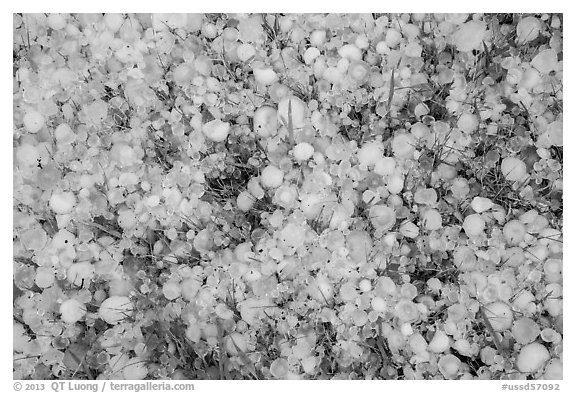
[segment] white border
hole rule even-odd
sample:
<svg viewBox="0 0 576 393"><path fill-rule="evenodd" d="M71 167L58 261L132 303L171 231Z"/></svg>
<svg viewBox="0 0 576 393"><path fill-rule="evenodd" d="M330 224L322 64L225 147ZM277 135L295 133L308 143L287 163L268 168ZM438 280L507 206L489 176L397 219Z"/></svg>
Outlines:
<svg viewBox="0 0 576 393"><path fill-rule="evenodd" d="M3 261L6 270L2 272L0 287L0 315L6 316L2 325L3 351L0 357L0 375L4 391L12 391L11 346L9 341L12 336L11 309L12 286L11 227L8 217L12 216L12 185L12 174L8 172L12 167L12 96L11 65L8 61L12 32L12 12L36 12L40 11L63 12L100 12L104 11L123 12L129 11L210 12L328 12L459 12L564 12L564 18L564 81L564 136L567 153L565 157L565 222L564 237L567 241L564 260L565 331L564 379L561 383L561 391L575 391L574 377L576 364L572 358L574 354L574 287L571 282L574 278L576 258L572 244L576 238L573 226L576 221L573 208L575 167L570 146L574 146L574 123L572 115L575 111L573 96L574 88L574 61L572 48L576 47L574 39L574 14L567 2L523 1L490 0L478 2L444 1L376 2L370 1L330 2L291 0L284 3L275 1L255 1L181 2L169 4L157 1L152 2L116 1L103 0L95 2L61 1L54 2L36 1L14 2L2 5L1 27L5 30L1 41L2 53L2 108L5 130L2 134L0 164L4 191L1 195L3 218L0 238ZM384 389L408 391L439 391L444 393L481 392L501 391L501 381L306 381L261 381L257 383L242 381L196 381L196 391L242 391L251 392L277 390L338 390L347 391L360 388L364 391L380 391Z"/></svg>

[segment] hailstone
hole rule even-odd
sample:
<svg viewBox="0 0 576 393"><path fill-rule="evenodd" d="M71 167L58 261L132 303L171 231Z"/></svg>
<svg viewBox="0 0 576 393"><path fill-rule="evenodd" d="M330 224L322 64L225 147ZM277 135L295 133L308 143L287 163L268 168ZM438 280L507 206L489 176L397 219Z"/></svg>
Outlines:
<svg viewBox="0 0 576 393"><path fill-rule="evenodd" d="M314 153L314 147L308 143L304 142L301 142L295 146L293 150L294 158L298 161L305 161L312 157Z"/></svg>
<svg viewBox="0 0 576 393"><path fill-rule="evenodd" d="M559 67L558 56L557 52L553 49L546 49L539 52L532 60L531 65L543 74L547 75L552 71L556 71Z"/></svg>
<svg viewBox="0 0 576 393"><path fill-rule="evenodd" d="M241 191L237 197L237 205L240 210L246 212L250 210L254 205L256 200L254 196L253 196L247 191Z"/></svg>
<svg viewBox="0 0 576 393"><path fill-rule="evenodd" d="M303 101L296 97L292 96L285 98L279 102L278 106L278 110L277 114L279 122L288 126L291 117L292 126L295 128L300 128L304 126L304 124L306 113L306 106Z"/></svg>
<svg viewBox="0 0 576 393"><path fill-rule="evenodd" d="M255 56L256 52L255 48L249 43L243 43L236 48L236 53L238 58L241 62L245 62Z"/></svg>
<svg viewBox="0 0 576 393"><path fill-rule="evenodd" d="M383 157L384 149L382 142L378 141L374 141L365 143L357 152L358 161L361 165L365 167L369 167L373 166Z"/></svg>
<svg viewBox="0 0 576 393"><path fill-rule="evenodd" d="M67 214L71 212L74 208L76 204L76 198L72 192L64 192L60 193L53 193L49 201L49 205L52 210L57 214Z"/></svg>
<svg viewBox="0 0 576 393"><path fill-rule="evenodd" d="M272 165L268 165L262 172L261 175L261 181L262 185L266 188L276 188L282 185L284 177L284 172Z"/></svg>
<svg viewBox="0 0 576 393"><path fill-rule="evenodd" d="M83 318L86 314L86 306L82 303L75 299L68 299L63 302L60 306L61 319L66 323L73 324L77 322Z"/></svg>
<svg viewBox="0 0 576 393"><path fill-rule="evenodd" d="M471 237L480 235L484 231L486 223L482 217L478 214L472 214L467 216L464 220L463 224L463 228L467 236Z"/></svg>
<svg viewBox="0 0 576 393"><path fill-rule="evenodd" d="M41 130L45 123L45 118L40 112L32 110L28 112L24 115L23 121L25 129L30 133L35 134Z"/></svg>
<svg viewBox="0 0 576 393"><path fill-rule="evenodd" d="M523 44L532 41L538 37L541 29L541 22L536 18L532 16L527 17L523 18L517 23L516 30L517 39L519 44Z"/></svg>
<svg viewBox="0 0 576 393"><path fill-rule="evenodd" d="M108 323L113 325L118 323L122 321L126 318L131 316L133 312L133 304L129 298L125 296L111 296L103 302L100 306L99 313L99 317Z"/></svg>
<svg viewBox="0 0 576 393"><path fill-rule="evenodd" d="M278 127L277 111L273 108L268 106L262 106L255 111L253 119L253 129L256 134L261 137L269 137L273 136L277 133Z"/></svg>
<svg viewBox="0 0 576 393"><path fill-rule="evenodd" d="M491 303L484 307L484 312L494 331L499 332L504 331L508 329L512 326L513 318L513 313L509 305L505 303L500 301L495 302Z"/></svg>
<svg viewBox="0 0 576 393"><path fill-rule="evenodd" d="M469 52L480 47L484 38L486 31L486 22L479 20L472 20L462 25L453 35L454 42L457 49L462 52Z"/></svg>
<svg viewBox="0 0 576 393"><path fill-rule="evenodd" d="M270 67L265 68L256 68L253 70L255 79L257 83L261 85L268 86L278 81L278 76L274 70Z"/></svg>
<svg viewBox="0 0 576 393"><path fill-rule="evenodd" d="M227 139L230 129L230 123L222 121L218 119L215 119L203 125L202 130L205 136L212 141L217 142L221 142Z"/></svg>
<svg viewBox="0 0 576 393"><path fill-rule="evenodd" d="M501 166L501 171L504 176L506 180L513 181L522 181L526 177L527 173L527 168L525 162L517 158L513 157L507 157L502 160Z"/></svg>
<svg viewBox="0 0 576 393"><path fill-rule="evenodd" d="M524 346L520 351L516 359L516 364L518 371L526 373L530 373L535 372L542 368L545 364L550 358L550 354L544 345L535 342Z"/></svg>

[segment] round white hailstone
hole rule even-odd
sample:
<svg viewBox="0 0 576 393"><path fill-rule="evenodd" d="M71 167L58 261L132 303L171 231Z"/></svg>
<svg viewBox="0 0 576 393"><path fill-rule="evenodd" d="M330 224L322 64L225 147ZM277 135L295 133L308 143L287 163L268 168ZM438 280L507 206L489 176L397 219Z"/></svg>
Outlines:
<svg viewBox="0 0 576 393"><path fill-rule="evenodd" d="M273 377L277 379L285 379L285 378L289 372L289 365L287 360L283 358L277 358L271 363L270 368L270 372Z"/></svg>
<svg viewBox="0 0 576 393"><path fill-rule="evenodd" d="M388 309L385 299L381 297L374 297L371 302L372 309L377 312L383 313L384 312Z"/></svg>
<svg viewBox="0 0 576 393"><path fill-rule="evenodd" d="M236 53L238 58L241 62L245 62L252 58L256 53L256 51L254 47L249 43L243 43L236 48Z"/></svg>
<svg viewBox="0 0 576 393"><path fill-rule="evenodd" d="M422 46L415 42L411 42L405 46L404 52L407 57L414 57L412 58L420 57L422 52Z"/></svg>
<svg viewBox="0 0 576 393"><path fill-rule="evenodd" d="M261 184L266 188L276 188L282 185L284 179L284 175L283 171L272 165L269 165L262 171L261 176Z"/></svg>
<svg viewBox="0 0 576 393"><path fill-rule="evenodd" d="M152 195L144 199L143 204L150 208L153 208L159 205L160 201L160 196L158 195Z"/></svg>
<svg viewBox="0 0 576 393"><path fill-rule="evenodd" d="M314 153L314 147L308 143L304 142L301 142L294 147L293 152L294 156L297 161L305 161L312 157Z"/></svg>
<svg viewBox="0 0 576 393"><path fill-rule="evenodd" d="M465 133L469 134L475 131L478 127L479 123L477 118L474 114L467 112L463 112L457 122L458 128Z"/></svg>
<svg viewBox="0 0 576 393"><path fill-rule="evenodd" d="M201 330L200 326L193 324L194 325L189 325L185 333L187 340L188 338L191 342L196 343L200 341L202 331Z"/></svg>
<svg viewBox="0 0 576 393"><path fill-rule="evenodd" d="M362 61L353 61L348 68L348 75L355 81L361 84L367 81L370 75L370 67L366 62Z"/></svg>
<svg viewBox="0 0 576 393"><path fill-rule="evenodd" d="M559 282L562 278L562 270L563 268L561 259L547 259L543 266L546 277L547 282Z"/></svg>
<svg viewBox="0 0 576 393"><path fill-rule="evenodd" d="M41 130L45 123L45 118L40 112L32 110L28 112L24 115L23 122L25 129L30 133L35 134Z"/></svg>
<svg viewBox="0 0 576 393"><path fill-rule="evenodd" d="M466 339L459 339L454 342L453 346L461 355L465 356L469 356L471 353L472 348L470 342Z"/></svg>
<svg viewBox="0 0 576 393"><path fill-rule="evenodd" d="M482 217L478 214L472 214L467 216L464 220L463 224L463 228L465 232L468 237L478 236L484 231L486 223Z"/></svg>
<svg viewBox="0 0 576 393"><path fill-rule="evenodd" d="M520 351L518 355L516 360L516 364L518 371L526 373L532 373L537 371L544 366L545 363L550 359L550 355L548 351L545 346L539 343L532 343L523 347Z"/></svg>
<svg viewBox="0 0 576 393"><path fill-rule="evenodd" d="M531 65L541 73L546 75L553 71L557 70L559 68L557 52L553 49L546 49L541 51L535 56L531 62Z"/></svg>
<svg viewBox="0 0 576 393"><path fill-rule="evenodd" d="M395 46L399 44L402 38L402 34L394 28L389 28L386 33L385 40L386 45L390 48L394 48Z"/></svg>
<svg viewBox="0 0 576 393"><path fill-rule="evenodd" d="M387 206L383 205L375 205L370 208L369 213L369 217L376 230L387 230L391 229L394 225L396 221L396 214L394 210Z"/></svg>
<svg viewBox="0 0 576 393"><path fill-rule="evenodd" d="M339 55L343 58L345 58L349 60L362 60L362 51L356 46L352 44L344 44L338 51Z"/></svg>
<svg viewBox="0 0 576 393"><path fill-rule="evenodd" d="M21 144L16 150L15 155L18 162L24 167L33 167L38 164L38 160L40 156L36 147L32 145L28 144Z"/></svg>
<svg viewBox="0 0 576 393"><path fill-rule="evenodd" d="M278 127L278 121L277 112L274 108L267 106L262 106L255 111L253 119L253 130L261 137L268 137L273 136L277 133Z"/></svg>
<svg viewBox="0 0 576 393"><path fill-rule="evenodd" d="M36 285L40 288L47 288L51 286L55 283L55 273L52 267L41 266L36 269L35 281Z"/></svg>
<svg viewBox="0 0 576 393"><path fill-rule="evenodd" d="M415 148L415 142L414 138L411 134L403 133L398 133L392 141L392 150L395 157L400 158L412 158Z"/></svg>
<svg viewBox="0 0 576 393"><path fill-rule="evenodd" d="M304 52L303 56L304 62L309 65L313 63L317 57L321 54L319 50L315 47L310 47Z"/></svg>
<svg viewBox="0 0 576 393"><path fill-rule="evenodd" d="M186 63L182 63L175 67L173 71L173 80L177 85L182 86L191 82L194 76L194 72L193 67Z"/></svg>
<svg viewBox="0 0 576 393"><path fill-rule="evenodd" d="M436 230L442 228L442 217L440 213L435 209L431 209L426 211L423 215L423 221L426 228L426 229L431 231Z"/></svg>
<svg viewBox="0 0 576 393"><path fill-rule="evenodd" d="M359 286L361 292L368 292L372 290L372 286L371 281L367 279L364 279L360 281Z"/></svg>
<svg viewBox="0 0 576 393"><path fill-rule="evenodd" d="M447 350L450 346L450 342L449 338L445 332L441 330L437 330L434 335L427 348L432 352L437 353L441 353Z"/></svg>
<svg viewBox="0 0 576 393"><path fill-rule="evenodd" d="M330 280L323 276L318 276L315 280L313 285L310 285L309 288L310 295L316 300L323 302L332 299L334 295L334 289L333 285Z"/></svg>
<svg viewBox="0 0 576 393"><path fill-rule="evenodd" d="M407 222L403 224L402 224L400 228L400 232L404 237L413 238L411 239L416 238L419 234L419 230L418 226L411 222Z"/></svg>
<svg viewBox="0 0 576 393"><path fill-rule="evenodd" d="M491 303L484 307L484 312L492 327L496 332L501 332L508 329L512 326L513 318L513 313L509 305L505 303L500 301L495 302Z"/></svg>
<svg viewBox="0 0 576 393"><path fill-rule="evenodd" d="M364 34L359 34L356 38L354 43L355 43L356 46L361 49L366 49L369 47L370 43L366 35Z"/></svg>
<svg viewBox="0 0 576 393"><path fill-rule="evenodd" d="M99 317L106 322L113 325L118 323L131 316L133 311L133 305L131 301L128 297L124 296L111 296L102 303L99 310Z"/></svg>
<svg viewBox="0 0 576 393"><path fill-rule="evenodd" d="M123 23L124 23L124 18L122 14L116 13L106 13L104 16L104 22L108 30L112 32L116 32L121 28Z"/></svg>
<svg viewBox="0 0 576 393"><path fill-rule="evenodd" d="M227 139L229 133L230 127L230 123L222 121L218 119L215 119L203 125L202 130L205 136L209 139L215 142L221 142Z"/></svg>
<svg viewBox="0 0 576 393"><path fill-rule="evenodd" d="M169 300L173 300L181 296L181 288L179 284L175 282L171 281L164 284L162 289L164 297Z"/></svg>
<svg viewBox="0 0 576 393"><path fill-rule="evenodd" d="M410 347L415 354L421 354L425 352L428 344L422 335L418 333L415 333L409 337L408 342Z"/></svg>
<svg viewBox="0 0 576 393"><path fill-rule="evenodd" d="M320 46L325 43L326 39L326 31L324 30L314 30L310 35L310 44L316 47Z"/></svg>
<svg viewBox="0 0 576 393"><path fill-rule="evenodd" d="M74 208L76 204L76 198L72 192L64 192L60 193L53 193L49 201L49 205L52 210L57 214L67 214L71 212Z"/></svg>
<svg viewBox="0 0 576 393"><path fill-rule="evenodd" d="M516 220L511 220L504 225L503 230L503 234L505 239L508 244L513 246L518 245L523 241L526 233L526 229L524 225L520 221Z"/></svg>
<svg viewBox="0 0 576 393"><path fill-rule="evenodd" d="M393 173L396 167L396 160L392 157L383 157L379 159L378 159L374 167L374 172L382 176L387 176Z"/></svg>
<svg viewBox="0 0 576 393"><path fill-rule="evenodd" d="M193 240L193 247L202 254L207 253L211 250L214 245L214 236L212 232L208 228L204 228L196 234Z"/></svg>
<svg viewBox="0 0 576 393"><path fill-rule="evenodd" d="M278 76L274 70L270 67L265 68L256 68L253 70L255 79L257 83L261 85L268 86L278 81Z"/></svg>
<svg viewBox="0 0 576 393"><path fill-rule="evenodd" d="M462 25L453 35L454 42L457 49L462 52L468 52L480 48L486 32L486 23L479 20L472 20Z"/></svg>
<svg viewBox="0 0 576 393"><path fill-rule="evenodd" d="M318 362L316 357L314 356L309 356L305 358L304 358L301 363L302 365L303 371L308 374L314 374L316 369L316 366Z"/></svg>
<svg viewBox="0 0 576 393"><path fill-rule="evenodd" d="M535 340L539 336L540 332L540 328L538 324L533 320L529 318L525 317L521 317L513 323L511 331L512 335L519 344L525 345Z"/></svg>
<svg viewBox="0 0 576 393"><path fill-rule="evenodd" d="M114 161L121 167L126 167L135 164L137 158L136 153L132 147L125 143L121 142L117 142L111 147L109 157Z"/></svg>
<svg viewBox="0 0 576 393"><path fill-rule="evenodd" d="M231 355L235 356L239 354L239 350L243 352L247 352L248 350L247 340L246 340L245 336L238 332L233 332L229 334L231 335L226 336L224 342L227 352Z"/></svg>
<svg viewBox="0 0 576 393"><path fill-rule="evenodd" d="M373 242L370 236L366 231L355 230L350 232L346 240L346 245L348 249L349 253L348 255L351 261L356 265L360 264L365 263L371 252L373 244Z"/></svg>
<svg viewBox="0 0 576 393"><path fill-rule="evenodd" d="M242 211L246 212L248 211L254 206L255 202L255 197L251 195L248 191L243 191L238 195L237 200L237 207Z"/></svg>
<svg viewBox="0 0 576 393"><path fill-rule="evenodd" d="M392 174L388 179L386 185L387 190L392 194L398 194L401 192L404 187L404 178L399 174Z"/></svg>
<svg viewBox="0 0 576 393"><path fill-rule="evenodd" d="M60 30L66 27L67 25L66 18L61 14L55 13L51 13L48 17L47 19L48 25L51 29L56 30Z"/></svg>
<svg viewBox="0 0 576 393"><path fill-rule="evenodd" d="M337 68L335 67L327 67L322 74L322 78L333 84L337 84L338 82L342 80L343 76L342 72Z"/></svg>
<svg viewBox="0 0 576 393"><path fill-rule="evenodd" d="M470 206L471 206L473 210L477 213L482 213L490 209L494 206L494 204L490 199L482 197L475 197L472 201Z"/></svg>
<svg viewBox="0 0 576 393"><path fill-rule="evenodd" d="M541 25L540 21L536 18L532 16L528 16L519 21L516 28L517 39L519 44L523 44L532 41L538 37L541 29Z"/></svg>
<svg viewBox="0 0 576 393"><path fill-rule="evenodd" d="M413 124L410 129L410 133L418 140L422 140L426 141L430 138L431 134L429 127L420 122Z"/></svg>
<svg viewBox="0 0 576 393"><path fill-rule="evenodd" d="M69 299L65 301L60 305L61 320L68 324L73 324L77 322L83 318L86 314L86 306L82 303L75 299Z"/></svg>
<svg viewBox="0 0 576 393"><path fill-rule="evenodd" d="M306 111L306 106L303 101L296 97L293 96L285 98L279 102L277 115L278 117L278 121L283 124L288 125L290 116L289 115L289 108L291 112L292 124L294 128L300 128L304 126L305 115Z"/></svg>
<svg viewBox="0 0 576 393"><path fill-rule="evenodd" d="M274 197L274 201L277 202L283 206L290 206L295 203L298 195L296 187L289 187L285 186L277 189Z"/></svg>
<svg viewBox="0 0 576 393"><path fill-rule="evenodd" d="M77 238L70 232L65 229L61 229L53 236L52 241L50 246L56 250L60 250L64 249L68 246L70 246L74 244Z"/></svg>
<svg viewBox="0 0 576 393"><path fill-rule="evenodd" d="M64 123L59 124L54 131L54 135L58 143L68 143L72 142L72 138L74 134L71 128L68 124Z"/></svg>
<svg viewBox="0 0 576 393"><path fill-rule="evenodd" d="M548 364L546 367L543 377L546 380L562 380L563 378L563 362L559 359L552 359Z"/></svg>
<svg viewBox="0 0 576 393"><path fill-rule="evenodd" d="M184 299L188 301L192 301L195 297L202 285L196 278L191 277L184 280L180 283L181 289L181 294Z"/></svg>
<svg viewBox="0 0 576 393"><path fill-rule="evenodd" d="M366 325L368 321L368 316L367 312L363 310L357 309L352 312L352 320L355 326L359 326L358 327Z"/></svg>
<svg viewBox="0 0 576 393"><path fill-rule="evenodd" d="M130 359L125 365L122 369L122 374L125 380L143 380L148 374L148 370L146 364L146 360L137 356Z"/></svg>
<svg viewBox="0 0 576 393"><path fill-rule="evenodd" d="M254 257L254 253L252 251L252 245L249 243L239 243L234 250L234 255L238 261L247 263L251 261L251 259L249 259Z"/></svg>
<svg viewBox="0 0 576 393"><path fill-rule="evenodd" d="M449 379L453 379L457 377L461 363L462 363L460 359L454 355L450 354L449 355L445 355L440 358L438 362L438 368L444 377Z"/></svg>
<svg viewBox="0 0 576 393"><path fill-rule="evenodd" d="M506 180L513 181L519 181L524 180L527 174L527 170L526 165L523 161L517 158L513 157L507 157L502 160L501 166L501 170Z"/></svg>
<svg viewBox="0 0 576 393"><path fill-rule="evenodd" d="M390 49L384 40L383 41L379 41L376 45L375 50L376 48L376 53L381 54L379 55L385 54L390 52Z"/></svg>
<svg viewBox="0 0 576 393"><path fill-rule="evenodd" d="M138 221L137 217L136 216L132 210L130 210L126 209L119 212L117 221L120 227L124 229L129 229L133 228L137 225Z"/></svg>
<svg viewBox="0 0 576 393"><path fill-rule="evenodd" d="M202 33L206 38L210 39L214 39L218 35L218 31L215 25L211 23L205 23L201 29Z"/></svg>
<svg viewBox="0 0 576 393"><path fill-rule="evenodd" d="M563 123L561 120L557 120L549 124L546 132L550 141L553 146L563 146Z"/></svg>
<svg viewBox="0 0 576 393"><path fill-rule="evenodd" d="M381 141L377 141L365 143L358 151L357 154L359 164L366 167L370 167L374 165L383 157L384 147Z"/></svg>
<svg viewBox="0 0 576 393"><path fill-rule="evenodd" d="M430 113L430 109L429 108L426 104L422 103L420 103L416 105L414 109L414 115L418 118L419 118Z"/></svg>

